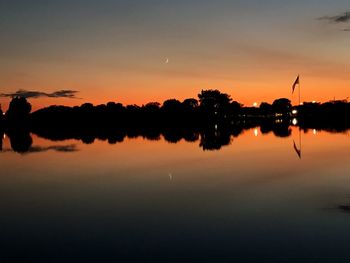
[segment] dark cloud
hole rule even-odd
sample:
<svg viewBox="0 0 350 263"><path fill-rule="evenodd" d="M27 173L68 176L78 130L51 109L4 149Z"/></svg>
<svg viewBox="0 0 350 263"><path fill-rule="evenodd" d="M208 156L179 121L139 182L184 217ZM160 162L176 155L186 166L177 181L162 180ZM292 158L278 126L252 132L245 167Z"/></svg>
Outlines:
<svg viewBox="0 0 350 263"><path fill-rule="evenodd" d="M347 29L344 29L341 31L350 32L350 28L345 28Z"/></svg>
<svg viewBox="0 0 350 263"><path fill-rule="evenodd" d="M78 91L70 90L62 90L56 91L52 93L48 93L37 91L18 90L18 91L11 93L0 93L0 97L9 97L13 98L14 97L33 98L47 97L54 98L70 98L74 99L77 98L75 94L79 92Z"/></svg>
<svg viewBox="0 0 350 263"><path fill-rule="evenodd" d="M350 22L350 11L347 11L339 15L333 16L324 16L317 19L321 20L325 20L328 21L332 23L343 23ZM346 29L345 31L347 31Z"/></svg>

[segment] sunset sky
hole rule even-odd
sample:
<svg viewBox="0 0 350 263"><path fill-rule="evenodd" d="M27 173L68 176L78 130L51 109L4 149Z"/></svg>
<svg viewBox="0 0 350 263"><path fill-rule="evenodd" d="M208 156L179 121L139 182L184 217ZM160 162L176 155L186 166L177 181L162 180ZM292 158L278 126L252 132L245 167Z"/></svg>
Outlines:
<svg viewBox="0 0 350 263"><path fill-rule="evenodd" d="M47 1L41 0L1 0L0 8L0 93L11 93L20 89L50 93L60 90L75 90L79 99L59 98L44 98L30 99L31 104L36 108L53 104L79 105L87 101L97 104L116 101L126 104L141 104L151 101L163 101L168 98L182 99L195 96L203 89L218 89L231 95L233 99L249 105L256 101L272 102L274 98L287 97L297 103L297 95L291 96L291 86L297 75L301 74L302 98L307 101L326 101L334 98L343 100L349 96L350 76L350 0L298 0L292 1L270 0L215 0L179 0L175 1L159 0L74 0ZM0 98L0 102L6 109L10 98Z"/></svg>

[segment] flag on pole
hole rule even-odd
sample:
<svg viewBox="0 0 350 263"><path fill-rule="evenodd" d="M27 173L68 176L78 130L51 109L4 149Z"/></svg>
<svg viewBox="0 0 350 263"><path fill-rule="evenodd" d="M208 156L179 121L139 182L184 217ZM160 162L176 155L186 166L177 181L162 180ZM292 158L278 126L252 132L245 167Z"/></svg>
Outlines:
<svg viewBox="0 0 350 263"><path fill-rule="evenodd" d="M300 79L299 75L298 75L292 87L292 93L293 95L296 86L299 85L300 85Z"/></svg>

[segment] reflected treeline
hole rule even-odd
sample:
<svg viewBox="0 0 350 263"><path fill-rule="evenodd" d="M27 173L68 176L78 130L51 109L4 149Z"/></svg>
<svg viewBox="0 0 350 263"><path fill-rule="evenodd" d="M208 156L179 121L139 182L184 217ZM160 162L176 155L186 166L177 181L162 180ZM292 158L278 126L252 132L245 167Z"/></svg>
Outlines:
<svg viewBox="0 0 350 263"><path fill-rule="evenodd" d="M220 150L222 147L230 145L233 139L238 137L248 130L256 129L259 134L267 134L272 133L274 136L284 138L291 136L292 132L291 124L288 120L258 119L251 119L246 121L236 122L226 126L217 124L210 126L198 128L189 127L181 128L160 128L139 128L135 127L102 129L94 128L85 128L79 129L70 127L66 127L58 129L55 127L50 127L43 129L36 127L31 130L25 129L7 130L6 135L9 139L12 150L18 153L34 153L52 150L60 152L73 152L77 151L75 144L43 147L37 146L33 146L33 141L31 133L43 138L53 141L79 140L85 144L92 144L97 140L106 141L110 144L122 143L127 138L131 139L140 137L149 140L157 141L162 139L170 143L177 143L181 141L192 142L197 143L204 150L212 151L213 150ZM2 136L4 135L4 131L2 131Z"/></svg>
<svg viewBox="0 0 350 263"><path fill-rule="evenodd" d="M80 140L86 144L90 144L97 140L107 141L112 144L123 142L125 138L134 138L141 137L148 140L158 140L163 139L170 143L176 143L182 140L189 142L199 142L199 146L204 150L218 150L230 144L233 138L242 135L247 130L254 128L258 128L262 134L272 133L278 137L287 137L291 135L291 127L288 120L282 121L283 120L276 121L272 119L252 119L243 121L237 121L228 125L220 124L216 124L208 126L198 127L157 127L149 128L139 127L95 128L86 128L82 129L72 128L68 129L67 127L63 129L51 128L41 129L36 127L33 131L36 135L53 141L72 139Z"/></svg>
<svg viewBox="0 0 350 263"><path fill-rule="evenodd" d="M34 146L32 137L29 129L24 128L20 129L10 129L6 131L0 129L0 134L1 138L0 143L0 151L6 152L9 151L13 151L21 154L32 153L37 153L50 151L50 150L58 152L74 152L78 151L76 144L62 145L40 146ZM6 135L9 140L11 149L4 149L3 145L3 141Z"/></svg>

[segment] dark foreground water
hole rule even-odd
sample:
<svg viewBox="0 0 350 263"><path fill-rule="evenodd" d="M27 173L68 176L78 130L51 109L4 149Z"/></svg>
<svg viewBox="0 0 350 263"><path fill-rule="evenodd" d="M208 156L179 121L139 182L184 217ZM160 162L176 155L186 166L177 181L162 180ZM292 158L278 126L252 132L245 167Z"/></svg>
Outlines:
<svg viewBox="0 0 350 263"><path fill-rule="evenodd" d="M231 144L216 151L203 151L198 142L187 142L183 140L175 144L163 140L151 141L140 138L128 139L113 145L101 140L88 145L74 140L54 142L33 136L33 144L29 152L22 154L12 152L8 138L4 139L2 152L0 156L0 262L243 262L350 262L350 133L331 134L314 130L302 135L301 160L293 144L293 138L299 150L299 131L295 128L291 137L279 138L272 134L261 135L259 129L251 129L239 137L231 138Z"/></svg>

